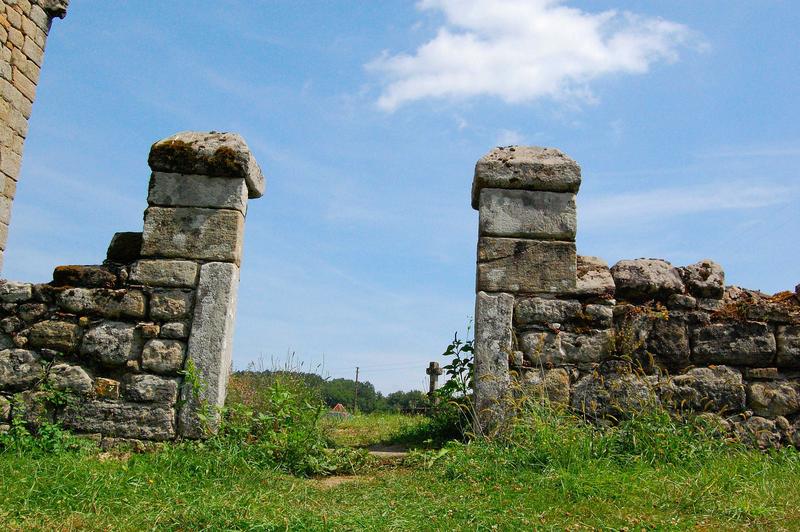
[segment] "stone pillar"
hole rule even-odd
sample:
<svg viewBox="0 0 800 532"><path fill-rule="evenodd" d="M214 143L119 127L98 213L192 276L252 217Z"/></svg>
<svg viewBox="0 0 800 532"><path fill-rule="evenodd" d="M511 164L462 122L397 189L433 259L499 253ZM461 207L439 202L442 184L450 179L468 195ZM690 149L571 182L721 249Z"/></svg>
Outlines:
<svg viewBox="0 0 800 532"><path fill-rule="evenodd" d="M45 44L53 18L64 18L69 0L3 0L0 6L0 92L0 188L0 270L2 265L8 234L12 202L14 198L21 165L24 141L27 135L28 125L44 55Z"/></svg>
<svg viewBox="0 0 800 532"><path fill-rule="evenodd" d="M485 433L494 428L502 417L509 380L509 361L516 349L513 331L513 315L515 295L538 295L550 297L575 291L577 275L575 236L577 227L575 197L581 182L580 168L577 163L556 149L514 146L494 149L477 162L472 189L472 206L479 211L475 324L475 404L480 430Z"/></svg>
<svg viewBox="0 0 800 532"><path fill-rule="evenodd" d="M216 426L217 419L215 407L223 407L230 366L244 226L248 198L261 197L264 189L264 179L259 167L242 138L234 134L210 133L181 133L155 143L148 159L152 170L142 243L142 262L157 275L171 279L182 278L184 271L199 271L185 366L185 375L181 395L182 404L178 418L178 433L185 437L199 437Z"/></svg>

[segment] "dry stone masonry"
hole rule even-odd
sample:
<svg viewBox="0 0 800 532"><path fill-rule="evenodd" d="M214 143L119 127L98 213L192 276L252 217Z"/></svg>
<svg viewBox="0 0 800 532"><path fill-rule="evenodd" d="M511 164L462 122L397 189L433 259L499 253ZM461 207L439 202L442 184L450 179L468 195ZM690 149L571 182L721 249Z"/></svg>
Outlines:
<svg viewBox="0 0 800 532"><path fill-rule="evenodd" d="M2 189L0 196L0 270L7 241L12 202L14 198L21 165L24 141L27 135L28 125L44 55L46 41L53 18L65 18L69 0L1 0L0 5L0 95L0 177Z"/></svg>
<svg viewBox="0 0 800 532"><path fill-rule="evenodd" d="M34 425L44 420L57 421L76 432L94 434L103 439L165 440L201 437L216 427L215 407L223 405L231 357L244 224L249 198L259 198L264 192L264 176L243 139L234 133L180 133L154 144L148 161L152 170L143 232L114 234L102 266L58 266L49 285L0 281L0 430L7 429L12 419L23 419Z"/></svg>
<svg viewBox="0 0 800 532"><path fill-rule="evenodd" d="M484 430L498 426L518 396L544 397L555 407L568 408L593 420L606 423L658 405L680 412L700 413L742 438L763 447L792 444L800 447L800 287L773 296L726 285L723 268L709 259L681 268L659 259L622 260L611 268L600 258L575 255L576 214L575 197L582 180L579 164L554 148L518 147L497 148L477 162L472 192L473 207L479 210L479 229L475 322L475 403Z"/></svg>

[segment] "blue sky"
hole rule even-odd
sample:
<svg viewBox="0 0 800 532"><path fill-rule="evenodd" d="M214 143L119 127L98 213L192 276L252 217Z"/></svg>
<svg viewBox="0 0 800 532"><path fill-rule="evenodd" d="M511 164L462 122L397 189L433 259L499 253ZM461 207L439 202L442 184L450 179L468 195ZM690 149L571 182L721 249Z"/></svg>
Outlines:
<svg viewBox="0 0 800 532"><path fill-rule="evenodd" d="M473 310L477 215L470 207L469 192L475 160L497 144L531 144L558 147L582 164L584 181L579 198L578 253L600 256L613 263L622 258L660 257L681 266L708 257L724 265L729 283L774 292L799 283L800 111L796 87L800 87L800 5L786 0L681 2L498 0L349 1L172 1L73 0L67 19L54 21L32 118L11 225L3 275L16 280L48 281L54 265L100 263L114 231L140 230L148 180L147 153L152 142L181 130L230 130L243 134L267 175L267 194L249 207L234 357L237 368L259 359L283 361L290 350L307 368L322 365L330 376L352 376L355 366L382 391L424 387L426 363L437 359L455 330L464 331Z"/></svg>

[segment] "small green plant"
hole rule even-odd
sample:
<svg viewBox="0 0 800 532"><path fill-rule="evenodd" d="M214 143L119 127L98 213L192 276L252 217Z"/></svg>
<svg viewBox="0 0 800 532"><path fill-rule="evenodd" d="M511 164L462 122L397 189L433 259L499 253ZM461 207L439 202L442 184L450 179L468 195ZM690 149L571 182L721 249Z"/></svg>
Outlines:
<svg viewBox="0 0 800 532"><path fill-rule="evenodd" d="M453 341L448 345L442 356L451 358L451 362L442 367L444 373L448 378L445 383L437 392L440 398L449 399L457 397L465 397L471 393L474 376L474 369L473 356L474 352L473 339L460 340L456 332ZM468 337L470 329L466 330Z"/></svg>

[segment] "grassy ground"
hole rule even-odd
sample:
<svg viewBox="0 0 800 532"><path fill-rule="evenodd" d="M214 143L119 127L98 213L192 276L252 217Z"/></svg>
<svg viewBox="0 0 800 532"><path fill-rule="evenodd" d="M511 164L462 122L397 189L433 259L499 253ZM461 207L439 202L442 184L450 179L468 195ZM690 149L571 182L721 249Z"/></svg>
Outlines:
<svg viewBox="0 0 800 532"><path fill-rule="evenodd" d="M658 429L645 426L600 439L582 427L546 424L519 445L504 443L452 444L439 451L413 453L403 464L361 466L353 476L317 479L289 476L235 448L219 449L194 445L172 446L151 454L64 452L53 454L0 452L0 528L7 530L113 530L173 529L196 530L243 529L272 530L514 530L522 528L567 529L741 529L800 530L800 455L794 451L767 454L730 447L687 444L677 437L654 446L662 436ZM382 416L363 416L335 425L333 438L351 446L388 441L421 420Z"/></svg>
<svg viewBox="0 0 800 532"><path fill-rule="evenodd" d="M379 444L397 444L418 443L409 440L406 435L426 425L428 421L426 417L419 415L408 415L385 413L377 413L368 415L357 415L346 419L326 418L322 421L323 426L335 443L340 446L359 447L367 447Z"/></svg>

